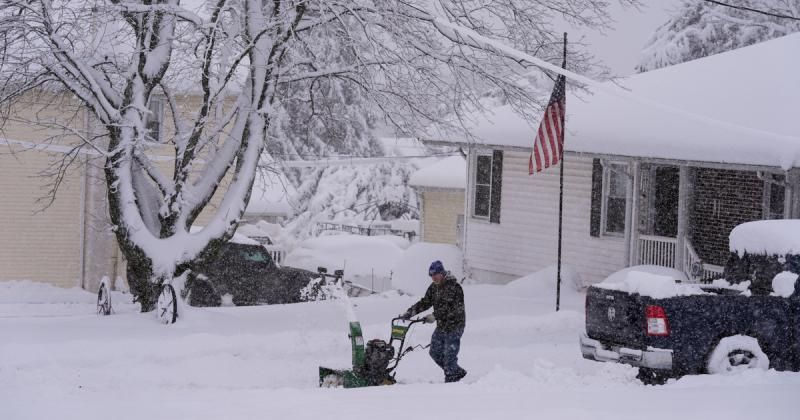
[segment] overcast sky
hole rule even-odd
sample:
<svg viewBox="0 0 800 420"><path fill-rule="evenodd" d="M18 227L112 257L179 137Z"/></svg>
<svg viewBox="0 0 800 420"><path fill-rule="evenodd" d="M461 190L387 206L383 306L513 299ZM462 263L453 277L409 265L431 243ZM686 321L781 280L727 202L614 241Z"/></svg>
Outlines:
<svg viewBox="0 0 800 420"><path fill-rule="evenodd" d="M679 0L641 0L645 5L639 10L630 8L624 9L615 2L611 1L612 13L617 22L613 31L609 31L604 35L596 32L568 30L570 39L575 35L584 35L586 42L590 45L589 50L602 60L615 74L623 76L634 73L634 67L638 62L640 51L655 29L665 22L683 1Z"/></svg>

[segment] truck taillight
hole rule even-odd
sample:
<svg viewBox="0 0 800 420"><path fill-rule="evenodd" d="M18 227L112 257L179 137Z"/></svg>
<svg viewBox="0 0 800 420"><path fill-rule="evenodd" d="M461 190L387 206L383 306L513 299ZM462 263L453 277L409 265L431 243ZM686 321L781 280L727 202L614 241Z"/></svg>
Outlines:
<svg viewBox="0 0 800 420"><path fill-rule="evenodd" d="M654 305L649 305L646 309L647 334L651 336L665 336L669 335L669 326L667 317L663 307Z"/></svg>

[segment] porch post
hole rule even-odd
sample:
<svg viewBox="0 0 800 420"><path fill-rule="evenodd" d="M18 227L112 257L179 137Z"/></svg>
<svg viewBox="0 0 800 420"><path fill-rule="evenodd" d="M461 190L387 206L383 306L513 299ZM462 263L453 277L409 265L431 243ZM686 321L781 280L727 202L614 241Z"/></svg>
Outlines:
<svg viewBox="0 0 800 420"><path fill-rule="evenodd" d="M638 243L639 231L638 227L639 223L639 208L640 196L639 191L640 185L640 165L638 160L632 159L629 166L629 173L627 179L627 189L626 200L629 204L626 208L626 222L625 237L627 261L627 266L638 265Z"/></svg>
<svg viewBox="0 0 800 420"><path fill-rule="evenodd" d="M800 194L798 190L800 186L800 175L797 168L793 168L786 172L785 179L786 188L785 186L784 209L784 218L789 219L800 218L800 212L798 212L798 201Z"/></svg>
<svg viewBox="0 0 800 420"><path fill-rule="evenodd" d="M677 238L675 256L675 268L681 271L685 272L684 267L684 253L688 220L689 178L689 168L685 165L679 166L679 182L678 213Z"/></svg>

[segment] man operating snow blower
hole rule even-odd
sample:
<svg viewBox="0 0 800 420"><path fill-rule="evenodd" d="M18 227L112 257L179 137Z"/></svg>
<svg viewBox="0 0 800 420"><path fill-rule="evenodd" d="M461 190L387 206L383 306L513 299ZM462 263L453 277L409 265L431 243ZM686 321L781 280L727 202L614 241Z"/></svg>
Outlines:
<svg viewBox="0 0 800 420"><path fill-rule="evenodd" d="M445 382L459 382L468 372L458 365L458 355L460 348L460 343L465 327L465 309L463 291L456 278L446 271L441 261L436 260L430 265L429 272L432 281L423 298L409 308L405 313L400 315L401 318L407 319L428 309L433 305L433 314L426 316L430 323L435 319L437 326L432 336L429 353L435 363L443 369L445 376Z"/></svg>

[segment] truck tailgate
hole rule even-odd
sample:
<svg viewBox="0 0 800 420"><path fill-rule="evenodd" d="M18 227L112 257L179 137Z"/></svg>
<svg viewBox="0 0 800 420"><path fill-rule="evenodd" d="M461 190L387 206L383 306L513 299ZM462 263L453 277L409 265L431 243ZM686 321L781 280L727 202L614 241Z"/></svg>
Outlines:
<svg viewBox="0 0 800 420"><path fill-rule="evenodd" d="M586 333L590 338L601 341L615 343L644 346L645 342L645 311L643 303L638 295L632 295L623 291L605 289L593 286L588 289L586 297Z"/></svg>

